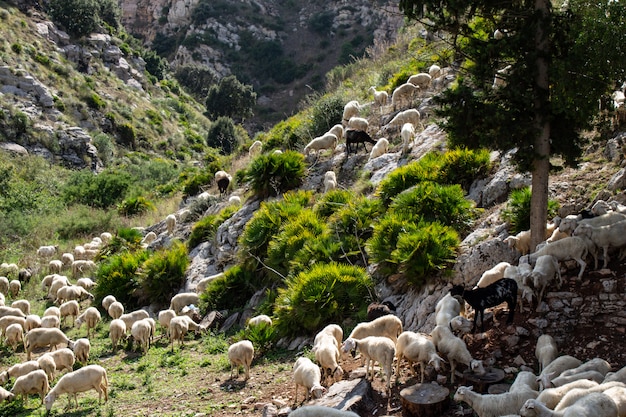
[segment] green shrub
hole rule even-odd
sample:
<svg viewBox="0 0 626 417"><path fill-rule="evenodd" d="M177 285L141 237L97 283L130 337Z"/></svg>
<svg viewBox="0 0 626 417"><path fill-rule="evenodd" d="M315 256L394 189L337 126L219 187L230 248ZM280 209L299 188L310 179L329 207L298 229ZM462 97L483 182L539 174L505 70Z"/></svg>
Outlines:
<svg viewBox="0 0 626 417"><path fill-rule="evenodd" d="M183 179L182 190L185 197L196 195L202 192L202 187L209 186L214 179L214 174L207 170L203 170L202 172L198 172L194 174L189 172L183 174Z"/></svg>
<svg viewBox="0 0 626 417"><path fill-rule="evenodd" d="M261 155L254 159L247 170L245 178L254 192L260 197L277 196L289 190L296 188L302 184L305 171L305 166L304 157L301 153L293 151L287 151L281 154L270 153Z"/></svg>
<svg viewBox="0 0 626 417"><path fill-rule="evenodd" d="M310 203L312 196L312 192L301 192L286 193L282 201L262 202L259 209L255 212L252 218L247 223L239 240L244 256L251 255L263 259L267 256L267 249L269 242L274 235L278 233L284 221L289 218L297 216L300 211Z"/></svg>
<svg viewBox="0 0 626 417"><path fill-rule="evenodd" d="M140 306L139 304L137 291L140 287L139 278L137 274L138 269L149 256L148 252L144 251L134 253L130 252L125 252L112 256L100 263L99 267L96 274L96 285L93 292L95 305L100 305L103 298L108 295L112 295L130 311Z"/></svg>
<svg viewBox="0 0 626 417"><path fill-rule="evenodd" d="M278 330L274 327L263 322L256 326L249 327L244 330L242 340L245 339L250 340L255 348L255 352L267 352L278 339Z"/></svg>
<svg viewBox="0 0 626 417"><path fill-rule="evenodd" d="M156 303L162 305L166 305L170 300L179 290L183 285L185 281L185 273L189 264L189 260L185 245L177 240L173 240L169 248L156 252L142 263L139 282L141 289L139 299L139 303Z"/></svg>
<svg viewBox="0 0 626 417"><path fill-rule="evenodd" d="M132 150L136 149L137 142L137 135L134 126L129 123L123 123L116 126L119 141L122 145L127 147Z"/></svg>
<svg viewBox="0 0 626 417"><path fill-rule="evenodd" d="M450 226L460 231L466 230L475 214L473 202L464 198L463 191L459 185L442 185L427 181L421 183L410 189L403 192L394 198L389 209L408 218L420 219L429 222L437 221L445 225Z"/></svg>
<svg viewBox="0 0 626 417"><path fill-rule="evenodd" d="M474 150L462 149L457 148L446 152L441 156L442 162L438 178L438 182L444 184L459 184L465 192L468 192L470 187L474 180L486 176L491 168L490 153L487 149Z"/></svg>
<svg viewBox="0 0 626 417"><path fill-rule="evenodd" d="M228 309L239 309L247 303L255 292L262 287L262 283L259 282L257 274L254 270L250 270L240 265L236 265L226 271L224 277L218 278L210 282L205 290L200 296L200 306L201 311L219 310Z"/></svg>
<svg viewBox="0 0 626 417"><path fill-rule="evenodd" d="M96 110L100 110L106 107L106 103L98 94L94 92L84 97L84 100L89 107Z"/></svg>
<svg viewBox="0 0 626 417"><path fill-rule="evenodd" d="M365 247L371 261L378 264L382 272L389 275L396 273L398 270L398 264L391 255L392 251L396 248L400 235L404 233L411 233L415 231L417 227L411 218L401 214L389 212L373 225L373 230L371 238L367 240Z"/></svg>
<svg viewBox="0 0 626 417"><path fill-rule="evenodd" d="M102 231L115 229L116 223L112 212L80 205L73 208L60 218L57 232L60 239L68 240L87 237L95 234L99 234Z"/></svg>
<svg viewBox="0 0 626 417"><path fill-rule="evenodd" d="M11 50L15 53L20 55L23 49L24 48L20 45L22 44L15 43L11 45Z"/></svg>
<svg viewBox="0 0 626 417"><path fill-rule="evenodd" d="M239 145L238 137L235 133L235 127L232 119L228 117L220 116L211 126L208 131L206 143L209 146L219 150L224 155L229 155L237 149Z"/></svg>
<svg viewBox="0 0 626 417"><path fill-rule="evenodd" d="M203 242L211 240L214 236L219 226L237 212L238 208L234 206L228 206L221 210L219 214L215 215L209 215L196 222L193 227L186 246L191 250Z"/></svg>
<svg viewBox="0 0 626 417"><path fill-rule="evenodd" d="M341 123L343 114L344 103L345 105L344 99L338 96L324 96L312 102L312 113L310 123L310 131L312 136L315 137L319 136L326 132L336 124Z"/></svg>
<svg viewBox="0 0 626 417"><path fill-rule="evenodd" d="M307 142L304 135L305 125L304 116L298 114L283 121L281 121L272 127L269 132L259 134L258 140L261 140L264 144L264 148L269 150L274 149L285 149L298 150L304 148Z"/></svg>
<svg viewBox="0 0 626 417"><path fill-rule="evenodd" d="M98 156L102 162L105 167L110 165L113 163L116 151L114 143L108 135L103 133L99 133L94 136L93 141L94 145L98 152Z"/></svg>
<svg viewBox="0 0 626 417"><path fill-rule="evenodd" d="M90 34L96 30L99 20L99 12L100 10L98 1L94 0L50 0L48 3L48 14L52 17L53 21L61 26L71 35L78 38Z"/></svg>
<svg viewBox="0 0 626 417"><path fill-rule="evenodd" d="M142 196L128 198L123 201L117 206L117 210L120 215L130 217L139 215L144 214L150 211L154 211L156 208L153 203Z"/></svg>
<svg viewBox="0 0 626 417"><path fill-rule="evenodd" d="M137 252L141 247L141 240L144 238L140 231L132 228L119 228L116 235L114 235L112 240L100 250L99 257L100 259L104 259L126 252Z"/></svg>
<svg viewBox="0 0 626 417"><path fill-rule="evenodd" d="M128 173L110 170L105 170L97 175L85 170L72 174L62 191L63 196L66 201L70 203L76 203L99 208L108 208L123 200L127 191L131 185L131 178Z"/></svg>
<svg viewBox="0 0 626 417"><path fill-rule="evenodd" d="M352 193L349 190L335 189L323 194L321 198L316 203L313 208L314 212L319 216L325 219L348 204L354 197Z"/></svg>
<svg viewBox="0 0 626 417"><path fill-rule="evenodd" d="M318 264L309 270L287 280L286 288L279 289L279 294L275 304L276 325L282 335L300 335L304 332L313 334L329 323L340 323L349 318L360 320L365 316L367 306L372 297L373 283L363 268L342 264L330 263L328 264Z"/></svg>
<svg viewBox="0 0 626 417"><path fill-rule="evenodd" d="M396 169L381 181L377 189L377 193L385 205L388 205L392 199L403 191L423 181L432 181L435 179L440 166L438 162L437 155L433 153L429 153L419 160L415 162L405 165Z"/></svg>
<svg viewBox="0 0 626 417"><path fill-rule="evenodd" d="M509 199L505 207L501 213L502 218L510 225L510 234L516 234L522 231L530 229L530 221L531 199L532 193L530 187L524 187L524 188L513 190L510 194ZM558 202L553 199L548 199L548 218L554 217L557 213L559 206Z"/></svg>

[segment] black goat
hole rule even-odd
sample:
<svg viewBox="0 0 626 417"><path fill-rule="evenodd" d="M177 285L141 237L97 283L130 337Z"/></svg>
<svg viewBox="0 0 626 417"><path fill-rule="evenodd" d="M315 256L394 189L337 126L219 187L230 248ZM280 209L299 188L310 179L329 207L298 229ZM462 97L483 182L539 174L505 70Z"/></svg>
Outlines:
<svg viewBox="0 0 626 417"><path fill-rule="evenodd" d="M344 134L346 139L346 151L348 156L351 152L351 144L356 144L355 154L357 153L359 144L363 142L366 152L367 150L365 143L368 142L376 145L376 141L371 138L367 132L361 130L351 129L347 129Z"/></svg>
<svg viewBox="0 0 626 417"><path fill-rule="evenodd" d="M472 332L475 332L478 315L480 314L481 318L481 331L484 332L484 312L485 308L494 307L504 302L507 303L509 311L507 321L508 324L512 323L516 306L518 286L515 280L507 278L503 278L485 287L467 290L461 285L456 285L450 289L450 295L455 296L460 295L475 311L473 327Z"/></svg>
<svg viewBox="0 0 626 417"><path fill-rule="evenodd" d="M391 314L395 315L396 307L391 301L385 301L381 303L374 302L368 305L367 312L367 321L371 321L382 316Z"/></svg>

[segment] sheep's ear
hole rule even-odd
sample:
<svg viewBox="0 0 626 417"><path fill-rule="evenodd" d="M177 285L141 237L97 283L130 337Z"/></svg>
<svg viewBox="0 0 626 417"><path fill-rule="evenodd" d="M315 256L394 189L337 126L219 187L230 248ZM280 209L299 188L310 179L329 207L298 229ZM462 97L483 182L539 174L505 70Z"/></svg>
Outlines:
<svg viewBox="0 0 626 417"><path fill-rule="evenodd" d="M469 389L467 390L473 391L473 386L469 386L465 388Z"/></svg>

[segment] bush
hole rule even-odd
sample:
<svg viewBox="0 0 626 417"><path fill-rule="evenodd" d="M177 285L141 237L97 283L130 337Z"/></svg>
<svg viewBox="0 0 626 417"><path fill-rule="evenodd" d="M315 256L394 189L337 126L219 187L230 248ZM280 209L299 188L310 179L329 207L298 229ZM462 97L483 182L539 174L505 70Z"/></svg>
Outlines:
<svg viewBox="0 0 626 417"><path fill-rule="evenodd" d="M127 191L131 185L131 177L127 173L110 170L106 170L97 175L92 174L90 171L82 171L74 173L69 179L62 192L65 201L72 203L76 203L98 208L108 208L123 200Z"/></svg>
<svg viewBox="0 0 626 417"><path fill-rule="evenodd" d="M319 330L328 323L340 323L349 318L359 321L365 317L367 305L372 298L373 283L363 268L342 264L331 263L327 264L318 264L309 270L287 280L287 287L280 289L275 304L276 325L282 335L288 336L301 335L303 331L312 334Z"/></svg>
<svg viewBox="0 0 626 417"><path fill-rule="evenodd" d="M444 225L450 226L460 231L465 231L469 226L474 215L473 202L464 198L463 191L459 185L441 185L427 181L419 184L395 197L390 206L390 210L403 215L408 218L430 222L438 221Z"/></svg>
<svg viewBox="0 0 626 417"><path fill-rule="evenodd" d="M235 127L233 121L228 117L223 117L221 116L212 124L208 131L206 143L209 146L219 150L221 154L228 155L235 151L240 144L235 133Z"/></svg>
<svg viewBox="0 0 626 417"><path fill-rule="evenodd" d="M84 97L84 100L89 107L96 110L100 110L106 107L106 103L98 94L94 92Z"/></svg>
<svg viewBox="0 0 626 417"><path fill-rule="evenodd" d="M270 196L277 196L289 190L296 188L302 184L305 170L305 166L304 157L301 153L293 151L287 151L281 154L270 153L261 155L253 160L246 172L245 179L256 194L263 198Z"/></svg>
<svg viewBox="0 0 626 417"><path fill-rule="evenodd" d="M218 119L223 117L242 120L248 117L252 116L252 109L256 102L256 95L251 85L245 85L238 80L234 75L230 75L221 79L218 84L210 85L205 102L208 117L212 119ZM266 55L264 59L270 59Z"/></svg>
<svg viewBox="0 0 626 417"><path fill-rule="evenodd" d="M228 206L221 210L219 214L215 215L209 215L196 222L193 227L186 246L191 250L203 242L211 240L214 236L219 226L237 212L238 208L233 206Z"/></svg>
<svg viewBox="0 0 626 417"><path fill-rule="evenodd" d="M53 21L61 26L71 35L75 37L81 37L89 34L95 31L99 21L99 14L100 8L97 0L50 0L48 3L48 14L52 17Z"/></svg>
<svg viewBox="0 0 626 417"><path fill-rule="evenodd" d="M114 255L118 255L125 252L137 252L141 247L141 240L143 239L143 235L138 230L130 228L119 228L117 233L109 243L100 250L98 257L101 259L105 259Z"/></svg>
<svg viewBox="0 0 626 417"><path fill-rule="evenodd" d="M154 211L156 208L153 203L142 196L127 198L118 205L117 210L120 215L130 217L144 214L150 211Z"/></svg>
<svg viewBox="0 0 626 417"><path fill-rule="evenodd" d="M328 131L336 124L341 123L343 114L344 101L341 97L335 96L324 96L312 103L312 114L310 123L311 131L311 136L317 137Z"/></svg>
<svg viewBox="0 0 626 417"><path fill-rule="evenodd" d="M200 306L201 311L239 309L247 303L255 292L262 287L254 270L247 269L240 265L236 265L226 271L224 277L218 278L209 283L206 289L200 296Z"/></svg>
<svg viewBox="0 0 626 417"><path fill-rule="evenodd" d="M115 220L113 216L113 212L96 209L80 205L69 210L65 216L61 217L57 229L58 237L65 240L80 239L97 234L105 230L112 230L116 228Z"/></svg>
<svg viewBox="0 0 626 417"><path fill-rule="evenodd" d="M319 216L323 218L327 218L348 204L355 197L349 190L335 189L323 194L313 207L314 212Z"/></svg>
<svg viewBox="0 0 626 417"><path fill-rule="evenodd" d="M532 193L530 187L525 187L523 188L512 191L505 207L501 213L502 218L510 225L510 234L515 234L530 229L530 221L531 199ZM558 201L549 198L548 205L548 212L547 217L552 218L557 214L559 206Z"/></svg>
<svg viewBox="0 0 626 417"><path fill-rule="evenodd" d="M96 274L96 285L93 292L95 298L94 305L100 305L103 298L108 295L112 295L130 311L139 307L139 302L136 291L140 288L140 285L137 273L138 269L148 257L148 252L144 251L134 253L130 252L124 252L110 257L101 263Z"/></svg>
<svg viewBox="0 0 626 417"><path fill-rule="evenodd" d="M371 238L366 243L365 248L372 262L377 263L382 272L389 275L396 273L398 269L397 263L391 254L398 244L398 240L401 234L414 232L417 228L412 219L400 214L389 212L373 225L373 230Z"/></svg>
<svg viewBox="0 0 626 417"><path fill-rule="evenodd" d="M171 246L167 249L156 252L143 262L140 275L139 283L141 288L139 302L143 304L154 303L164 305L168 304L170 300L180 289L184 285L185 279L185 273L189 264L189 260L185 245L177 240L173 240Z"/></svg>

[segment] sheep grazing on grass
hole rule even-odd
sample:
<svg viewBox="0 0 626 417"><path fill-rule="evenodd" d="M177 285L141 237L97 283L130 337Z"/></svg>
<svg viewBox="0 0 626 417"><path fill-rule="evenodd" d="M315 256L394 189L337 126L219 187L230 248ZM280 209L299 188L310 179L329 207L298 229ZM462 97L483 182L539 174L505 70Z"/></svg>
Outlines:
<svg viewBox="0 0 626 417"><path fill-rule="evenodd" d="M5 342L4 340L5 345L11 346L12 349L15 353L20 342L23 344L24 332L22 325L18 323L8 325L5 331Z"/></svg>
<svg viewBox="0 0 626 417"><path fill-rule="evenodd" d="M167 232L168 235L172 235L177 222L177 220L174 214L169 214L166 218L165 220Z"/></svg>
<svg viewBox="0 0 626 417"><path fill-rule="evenodd" d="M378 139L372 149L370 153L369 160L371 160L379 157L387 153L389 148L389 143L388 139L383 137Z"/></svg>
<svg viewBox="0 0 626 417"><path fill-rule="evenodd" d="M107 311L108 311L109 306L114 302L116 301L116 298L112 295L106 295L102 300L102 306L106 312Z"/></svg>
<svg viewBox="0 0 626 417"><path fill-rule="evenodd" d="M394 315L386 315L369 322L359 323L350 334L348 338L357 339L362 339L369 336L380 336L390 338L394 343L397 341L397 337L402 333L402 323L400 319Z"/></svg>
<svg viewBox="0 0 626 417"><path fill-rule="evenodd" d="M335 124L328 132L329 133L335 134L337 137L338 141L341 141L343 138L344 133L344 129L343 125L339 124Z"/></svg>
<svg viewBox="0 0 626 417"><path fill-rule="evenodd" d="M34 314L31 314L26 317L25 321L24 330L26 332L30 331L32 329L41 327L41 319L38 315Z"/></svg>
<svg viewBox="0 0 626 417"><path fill-rule="evenodd" d="M402 127L405 123L410 123L417 127L421 125L421 115L417 109L408 109L397 113L385 126L395 126Z"/></svg>
<svg viewBox="0 0 626 417"><path fill-rule="evenodd" d="M75 325L79 330L84 322L87 328L87 338L89 338L91 330L96 328L101 319L100 312L94 307L88 307L75 321Z"/></svg>
<svg viewBox="0 0 626 417"><path fill-rule="evenodd" d="M484 332L484 310L490 307L494 307L504 302L507 303L509 311L507 321L508 324L512 323L516 306L518 289L516 281L512 279L504 278L483 288L478 288L474 290L466 290L463 286L457 285L450 290L450 295L455 296L459 295L475 309L473 332L475 330L478 316L480 315L481 319L481 331Z"/></svg>
<svg viewBox="0 0 626 417"><path fill-rule="evenodd" d="M169 308L173 310L179 315L183 307L188 306L192 304L194 305L198 305L199 299L199 295L194 292L188 292L184 293L179 293L172 297Z"/></svg>
<svg viewBox="0 0 626 417"><path fill-rule="evenodd" d="M171 319L169 327L170 333L171 349L173 352L174 346L174 341L178 340L180 346L184 346L184 339L186 334L190 329L196 332L200 330L200 328L192 319L187 316L183 315L184 316L177 316Z"/></svg>
<svg viewBox="0 0 626 417"><path fill-rule="evenodd" d="M134 322L145 318L149 318L149 313L144 310L137 310L132 312L124 314L118 318L125 323L127 331L130 331Z"/></svg>
<svg viewBox="0 0 626 417"><path fill-rule="evenodd" d="M222 170L215 172L215 180L221 195L225 194L229 186L232 179L231 175L230 175L226 172Z"/></svg>
<svg viewBox="0 0 626 417"><path fill-rule="evenodd" d="M50 389L48 378L46 374L43 370L39 369L17 378L10 392L15 395L21 395L25 406L27 405L28 397L29 394L39 394L43 405L44 401L44 398Z"/></svg>
<svg viewBox="0 0 626 417"><path fill-rule="evenodd" d="M432 77L427 73L419 73L414 75L410 76L407 82L417 86L421 88L419 89L426 90L430 86L432 79Z"/></svg>
<svg viewBox="0 0 626 417"><path fill-rule="evenodd" d="M486 373L482 361L473 359L467 348L467 346L463 340L455 336L448 325L437 325L431 333L432 341L439 352L447 358L451 368L451 382L454 383L455 373L457 364L461 363L465 365L474 373L478 375L483 375Z"/></svg>
<svg viewBox="0 0 626 417"><path fill-rule="evenodd" d="M40 357L37 360L40 369L44 371L48 377L48 381L51 382L54 380L54 376L56 371L56 364L54 360L50 355L45 354Z"/></svg>
<svg viewBox="0 0 626 417"><path fill-rule="evenodd" d="M41 320L41 328L59 328L60 330L60 318L55 315L52 315L48 316L44 316Z"/></svg>
<svg viewBox="0 0 626 417"><path fill-rule="evenodd" d="M56 254L58 250L58 245L49 245L45 246L42 246L38 248L37 252L37 256L40 258L50 258Z"/></svg>
<svg viewBox="0 0 626 417"><path fill-rule="evenodd" d="M26 316L20 309L6 306L0 306L0 318L8 316L15 316L25 318Z"/></svg>
<svg viewBox="0 0 626 417"><path fill-rule="evenodd" d="M63 324L65 323L66 318L71 317L72 319L72 327L75 323L75 319L79 316L80 312L80 307L78 301L75 300L71 300L64 303L59 306L60 317Z"/></svg>
<svg viewBox="0 0 626 417"><path fill-rule="evenodd" d="M303 151L304 154L307 155L313 150L318 152L322 150L330 149L332 153L336 147L338 143L338 139L336 135L332 133L326 133L313 139L306 145Z"/></svg>
<svg viewBox="0 0 626 417"><path fill-rule="evenodd" d="M607 268L609 260L608 248L618 248L620 249L626 246L626 219L609 225L595 227L587 224L581 224L573 231L573 236L585 236L599 248L602 248L603 252L603 268ZM623 260L623 255L619 255L619 260Z"/></svg>
<svg viewBox="0 0 626 417"><path fill-rule="evenodd" d="M5 384L12 378L16 378L20 376L25 375L35 370L40 369L38 361L30 360L29 361L15 364L10 367L6 370L0 373L0 384Z"/></svg>
<svg viewBox="0 0 626 417"><path fill-rule="evenodd" d="M488 394L482 395L473 391L473 387L469 386L459 386L454 396L454 401L463 401L470 405L478 417L499 417L508 414L517 413L527 400L536 398L537 392L529 388L512 391L501 394Z"/></svg>
<svg viewBox="0 0 626 417"><path fill-rule="evenodd" d="M254 356L254 348L252 344L249 340L242 340L229 346L228 353L228 357L231 367L230 379L233 379L233 371L236 370L236 378L239 374L239 366L243 366L245 375L244 380L248 380L250 369Z"/></svg>
<svg viewBox="0 0 626 417"><path fill-rule="evenodd" d="M542 301L545 288L555 280L559 289L562 284L562 279L558 262L554 256L550 255L544 255L537 258L534 269L531 274L534 289L538 291L537 298L537 304L539 305Z"/></svg>
<svg viewBox="0 0 626 417"><path fill-rule="evenodd" d="M312 351L314 352L317 346L325 342L326 344L325 339L330 338L335 341L331 343L338 347L342 345L343 339L343 330L339 325L335 324L330 324L326 326L321 331L316 334L313 345Z"/></svg>
<svg viewBox="0 0 626 417"><path fill-rule="evenodd" d="M1 403L6 400L7 401L12 401L15 397L15 395L9 391L8 391L2 387L0 387L0 403Z"/></svg>
<svg viewBox="0 0 626 417"><path fill-rule="evenodd" d="M519 411L522 416L527 417L581 417L585 416L602 417L618 417L618 410L614 401L604 393L590 393L579 400L575 403L563 410L559 411L554 411L548 408L542 403L534 399L530 399L525 402Z"/></svg>
<svg viewBox="0 0 626 417"><path fill-rule="evenodd" d="M410 83L405 83L395 88L392 94L392 100L393 110L395 111L398 106L408 104L412 101L415 94L419 92L419 87Z"/></svg>
<svg viewBox="0 0 626 417"><path fill-rule="evenodd" d="M341 349L344 353L352 351L358 350L364 358L366 362L366 379L370 374L372 381L374 374L374 362L378 361L383 370L387 380L387 391L390 391L392 372L392 366L395 355L395 343L386 337L373 336L369 336L361 339L348 338L343 344Z"/></svg>
<svg viewBox="0 0 626 417"><path fill-rule="evenodd" d="M326 389L321 384L321 373L319 367L306 357L299 357L296 361L293 367L293 378L296 386L294 403L297 403L299 387L302 386L305 390L305 401L308 401L310 397L317 399L322 397L326 393Z"/></svg>
<svg viewBox="0 0 626 417"><path fill-rule="evenodd" d="M63 261L61 260L50 260L48 264L48 270L50 274L59 273L61 272L64 266Z"/></svg>
<svg viewBox="0 0 626 417"><path fill-rule="evenodd" d="M176 313L174 310L168 309L167 310L163 310L158 313L158 321L162 329L169 338L169 326L172 318L176 317Z"/></svg>
<svg viewBox="0 0 626 417"><path fill-rule="evenodd" d="M408 331L405 331L399 336L395 346L396 350L396 382L400 378L399 367L403 357L409 362L409 369L412 369L414 363L420 363L421 377L420 383L424 383L425 368L427 364L432 365L436 371L439 371L444 360L437 354L435 345L429 336Z"/></svg>
<svg viewBox="0 0 626 417"><path fill-rule="evenodd" d="M73 346L73 342L58 328L36 328L29 331L24 337L24 347L27 354L27 359L31 361L31 353L35 348L40 347L50 346L51 350L54 350L59 344L65 344L69 346Z"/></svg>
<svg viewBox="0 0 626 417"><path fill-rule="evenodd" d="M10 294L9 293L9 282L8 278L4 276L0 276L0 293L6 295Z"/></svg>
<svg viewBox="0 0 626 417"><path fill-rule="evenodd" d="M366 131L349 128L345 130L346 146L346 152L348 156L352 151L352 145L355 144L354 153L358 153L359 144L363 144L363 145L367 153L367 149L365 143L368 142L375 145L376 141L372 139Z"/></svg>
<svg viewBox="0 0 626 417"><path fill-rule="evenodd" d="M88 299L89 300L93 300L94 296L82 287L77 285L72 285L68 286L64 286L59 289L56 294L56 298L55 303L60 304L70 300L76 300L80 301Z"/></svg>
<svg viewBox="0 0 626 417"><path fill-rule="evenodd" d="M119 319L124 313L124 307L121 302L115 301L109 307L107 311L107 312L112 319Z"/></svg>
<svg viewBox="0 0 626 417"><path fill-rule="evenodd" d="M369 128L369 123L367 119L359 117L353 117L349 119L346 129L344 130L344 134L347 129L361 130L366 132Z"/></svg>
<svg viewBox="0 0 626 417"><path fill-rule="evenodd" d="M64 348L53 351L46 353L41 357L48 356L54 361L55 365L55 371L61 372L65 370L72 371L75 363L76 359L74 352L69 348Z"/></svg>
<svg viewBox="0 0 626 417"><path fill-rule="evenodd" d="M110 322L109 329L109 336L111 340L113 352L117 349L118 343L126 337L126 326L123 320L118 319L114 319Z"/></svg>
<svg viewBox="0 0 626 417"><path fill-rule="evenodd" d="M21 282L18 280L11 280L9 283L9 294L10 294L12 298L16 298L21 290Z"/></svg>
<svg viewBox="0 0 626 417"><path fill-rule="evenodd" d="M224 272L220 272L220 273L209 276L202 279L197 283L195 291L199 294L204 292L209 284L213 281L217 279L223 278L226 274Z"/></svg>
<svg viewBox="0 0 626 417"><path fill-rule="evenodd" d="M23 329L25 325L25 317L11 316L0 317L0 333L3 338L5 336L5 332L8 327L9 326L13 324L19 324Z"/></svg>
<svg viewBox="0 0 626 417"><path fill-rule="evenodd" d="M327 378L331 378L331 384L337 380L341 379L343 375L343 370L338 364L340 357L339 345L335 335L333 335L331 328L327 327L316 335L312 349L315 355L316 360L320 366L322 382L326 383ZM341 340L342 332L340 338Z"/></svg>
<svg viewBox="0 0 626 417"><path fill-rule="evenodd" d="M540 336L537 341L535 351L535 355L538 361L539 365L539 370L540 372L555 359L558 355L558 350L556 342L552 336L545 334Z"/></svg>
<svg viewBox="0 0 626 417"><path fill-rule="evenodd" d="M150 339L152 331L151 323L148 322L146 318L135 322L132 326L131 331L131 335L133 338L139 345L144 355L147 353L149 346Z"/></svg>
<svg viewBox="0 0 626 417"><path fill-rule="evenodd" d="M99 402L100 404L103 392L106 403L108 400L108 382L106 370L102 367L98 365L89 365L69 373L60 378L56 385L53 387L45 397L44 401L47 411L50 411L56 399L63 394L67 393L70 397L70 403L72 395L78 408L77 393L87 391L93 389L97 391L99 395Z"/></svg>
<svg viewBox="0 0 626 417"><path fill-rule="evenodd" d="M82 364L86 364L89 358L90 349L91 347L89 339L81 338L76 340L73 346L73 351L75 355L76 360Z"/></svg>
<svg viewBox="0 0 626 417"><path fill-rule="evenodd" d="M76 282L76 285L81 287L85 289L86 291L90 291L95 285L95 283L91 278L85 277L81 277L83 278L79 278Z"/></svg>
<svg viewBox="0 0 626 417"><path fill-rule="evenodd" d="M247 325L250 329L251 327L266 326L271 327L273 323L271 318L269 316L265 315L259 315L249 319Z"/></svg>
<svg viewBox="0 0 626 417"><path fill-rule="evenodd" d="M302 406L293 411L289 413L288 417L360 417L356 413L349 411L344 411L333 408L322 406Z"/></svg>

